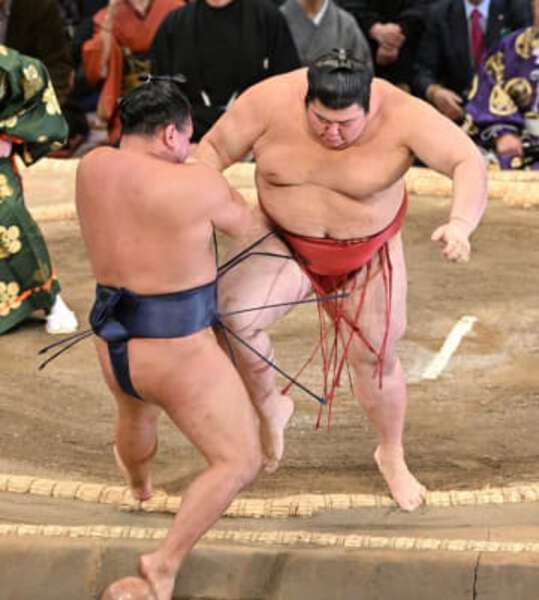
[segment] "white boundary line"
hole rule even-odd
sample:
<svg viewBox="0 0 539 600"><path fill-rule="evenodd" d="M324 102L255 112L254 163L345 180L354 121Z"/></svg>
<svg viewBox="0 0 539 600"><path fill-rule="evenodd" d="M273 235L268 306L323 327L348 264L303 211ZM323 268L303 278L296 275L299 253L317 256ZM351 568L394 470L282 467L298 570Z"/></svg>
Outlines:
<svg viewBox="0 0 539 600"><path fill-rule="evenodd" d="M421 375L421 379L433 380L437 379L447 366L452 356L458 348L461 342L463 337L469 333L478 319L474 316L463 316L453 327L441 348L426 367Z"/></svg>

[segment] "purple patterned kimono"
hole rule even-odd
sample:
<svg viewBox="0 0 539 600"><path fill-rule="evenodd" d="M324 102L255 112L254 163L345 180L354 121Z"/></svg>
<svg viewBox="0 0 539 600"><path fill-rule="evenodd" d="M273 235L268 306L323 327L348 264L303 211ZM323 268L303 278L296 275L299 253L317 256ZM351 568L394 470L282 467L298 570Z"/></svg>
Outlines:
<svg viewBox="0 0 539 600"><path fill-rule="evenodd" d="M501 168L526 168L539 169L539 28L529 27L512 33L504 37L495 49L484 59L474 80L466 109L464 128L480 146L494 153L496 139L507 133L515 134L522 139L524 146L524 157L495 156Z"/></svg>

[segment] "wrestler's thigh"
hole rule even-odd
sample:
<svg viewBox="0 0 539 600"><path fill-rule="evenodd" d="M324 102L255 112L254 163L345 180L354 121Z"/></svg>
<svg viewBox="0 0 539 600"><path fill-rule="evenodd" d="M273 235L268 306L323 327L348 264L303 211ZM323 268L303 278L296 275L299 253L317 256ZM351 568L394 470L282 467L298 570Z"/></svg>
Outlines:
<svg viewBox="0 0 539 600"><path fill-rule="evenodd" d="M144 396L164 410L187 438L211 461L234 459L241 459L243 453L250 452L254 459L260 455L259 438L254 410L239 375L226 355L219 346L212 332L206 330L188 337L169 340L133 340L131 351L132 378L135 386Z"/></svg>
<svg viewBox="0 0 539 600"><path fill-rule="evenodd" d="M158 407L126 393L122 389L119 385L114 374L110 360L107 344L103 340L96 336L94 339L99 361L105 381L116 400L120 416L132 419L139 419L157 418L160 411Z"/></svg>
<svg viewBox="0 0 539 600"><path fill-rule="evenodd" d="M356 322L361 331L377 349L381 346L386 329L386 313L387 309L386 296L386 288L381 271L382 267L377 256L373 261L370 276L370 280L366 283L366 268L362 270L350 284L347 289L351 291L351 296L344 301L347 316ZM396 343L404 334L406 326L406 303L407 285L406 270L401 237L400 234L390 240L388 247L392 267L391 298L391 316L388 343L388 351L394 349ZM355 319L359 301L365 285L367 285L362 309L357 320Z"/></svg>
<svg viewBox="0 0 539 600"><path fill-rule="evenodd" d="M248 257L223 275L219 280L219 298L220 312L225 313L248 308L301 300L311 292L311 284L294 259L256 255ZM236 331L248 329L265 329L281 316L287 313L292 307L283 305L282 307L267 309L226 317L226 323ZM255 251L290 256L290 251L278 237L272 235L254 249ZM240 251L262 235L265 231L259 230L256 237L250 236L234 246L231 254L235 255Z"/></svg>

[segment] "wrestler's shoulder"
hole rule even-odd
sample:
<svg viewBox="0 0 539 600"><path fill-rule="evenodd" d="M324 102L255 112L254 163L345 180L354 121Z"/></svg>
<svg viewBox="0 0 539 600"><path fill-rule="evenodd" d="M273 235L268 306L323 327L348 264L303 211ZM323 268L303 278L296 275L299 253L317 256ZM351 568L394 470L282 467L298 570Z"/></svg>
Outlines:
<svg viewBox="0 0 539 600"><path fill-rule="evenodd" d="M283 74L280 74L269 77L255 84L242 93L240 98L245 99L255 99L267 102L269 98L283 99L294 93L299 89L306 88L307 82L307 69L303 67Z"/></svg>
<svg viewBox="0 0 539 600"><path fill-rule="evenodd" d="M190 157L178 167L177 164L174 169L178 177L186 178L187 177L197 182L198 185L206 187L227 186L228 184L226 179L222 173L213 166L197 158Z"/></svg>
<svg viewBox="0 0 539 600"><path fill-rule="evenodd" d="M88 169L102 162L107 162L117 155L119 151L115 148L110 146L101 146L103 147L94 148L83 156L80 160L78 166L79 170L84 169Z"/></svg>
<svg viewBox="0 0 539 600"><path fill-rule="evenodd" d="M414 113L419 111L419 113L428 108L429 104L383 79L375 78L372 85L372 96L376 103L378 101L382 107L384 116L389 117L393 116L402 121L403 111L407 112L407 118L413 117Z"/></svg>

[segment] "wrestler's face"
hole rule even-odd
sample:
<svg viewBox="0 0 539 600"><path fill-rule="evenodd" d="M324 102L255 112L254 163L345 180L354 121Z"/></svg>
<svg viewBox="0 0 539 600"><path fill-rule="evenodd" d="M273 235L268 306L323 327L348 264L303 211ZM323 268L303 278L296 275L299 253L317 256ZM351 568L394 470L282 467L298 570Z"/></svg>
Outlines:
<svg viewBox="0 0 539 600"><path fill-rule="evenodd" d="M307 119L310 130L319 141L325 146L331 149L344 149L354 143L364 130L367 120L367 115L363 108L356 103L348 107L340 109L331 109L323 105L318 99L315 99L307 105Z"/></svg>

